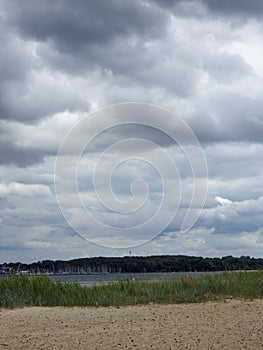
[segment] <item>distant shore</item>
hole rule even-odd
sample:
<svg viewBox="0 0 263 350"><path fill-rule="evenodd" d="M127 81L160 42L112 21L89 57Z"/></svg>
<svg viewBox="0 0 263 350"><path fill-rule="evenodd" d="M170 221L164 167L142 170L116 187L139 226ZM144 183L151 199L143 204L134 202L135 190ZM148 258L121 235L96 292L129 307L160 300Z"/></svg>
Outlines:
<svg viewBox="0 0 263 350"><path fill-rule="evenodd" d="M58 260L44 260L31 263L13 262L0 264L0 273L8 273L15 274L20 273L32 275L33 274L86 274L115 273L166 273L175 272L214 271L253 270L263 269L263 259L246 256L234 257L230 255L220 258L216 257L212 258L208 257L180 255L154 255L152 256L135 256L113 257L102 257L80 258L66 261Z"/></svg>

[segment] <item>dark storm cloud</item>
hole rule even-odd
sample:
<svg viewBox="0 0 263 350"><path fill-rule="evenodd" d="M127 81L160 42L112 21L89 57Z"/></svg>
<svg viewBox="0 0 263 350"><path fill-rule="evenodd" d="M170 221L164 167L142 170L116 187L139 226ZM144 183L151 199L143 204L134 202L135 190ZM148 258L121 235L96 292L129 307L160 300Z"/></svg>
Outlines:
<svg viewBox="0 0 263 350"><path fill-rule="evenodd" d="M108 70L112 71L117 75L121 74L136 81L145 79L145 85L149 79L139 72L152 65L152 71L155 67L145 49L144 42L153 38L162 37L166 31L167 14L154 4L147 6L139 2L129 2L116 0L108 2L102 1L79 1L75 2L67 1L37 1L25 0L22 5L19 1L3 1L1 19L3 51L0 60L1 65L0 72L0 118L31 122L60 111L89 110L90 106L86 97L81 97L80 86L77 90L71 79L77 72L88 80L97 68L107 80ZM58 73L66 74L64 81ZM54 74L59 75L54 80ZM177 87L177 91L183 90Z"/></svg>
<svg viewBox="0 0 263 350"><path fill-rule="evenodd" d="M20 1L4 1L6 18L6 22L17 27L21 34L33 39L42 41L49 40L53 40L58 47L63 51L81 50L83 47L91 45L102 45L116 37L122 38L132 35L139 35L145 39L157 36L164 34L164 22L167 18L158 7L153 5L147 6L138 1L132 2L117 0L108 1L98 0L87 1L83 0L79 0L74 2L67 0L51 0L43 1L25 0L22 7Z"/></svg>
<svg viewBox="0 0 263 350"><path fill-rule="evenodd" d="M260 0L219 0L221 1L215 0L203 0L204 2L211 12L221 14L225 16L238 16L240 15L244 17L257 17L261 18L263 14L263 2Z"/></svg>
<svg viewBox="0 0 263 350"><path fill-rule="evenodd" d="M261 18L263 13L263 2L260 0L155 0L153 1L161 7L166 8L178 15L188 16L195 15L204 14L195 10L199 7L206 6L210 13L210 14L215 15L230 17L244 17L242 18L256 17Z"/></svg>
<svg viewBox="0 0 263 350"><path fill-rule="evenodd" d="M0 40L1 44L0 67L0 119L13 120L17 120L29 123L35 122L40 119L53 114L59 111L71 110L89 110L89 102L83 97L76 90L69 82L61 80L61 76L54 78L55 72L51 72L47 65L45 65L35 51L35 44L31 41L25 41L13 32L2 23L0 23Z"/></svg>
<svg viewBox="0 0 263 350"><path fill-rule="evenodd" d="M21 50L21 46L23 43L20 39L9 34L7 32L6 28L2 25L0 19L0 40L1 44L0 67L0 77L3 82L9 80L14 81L21 80L25 79L27 71L32 67L33 62L31 55L28 54L27 50Z"/></svg>
<svg viewBox="0 0 263 350"><path fill-rule="evenodd" d="M31 150L22 148L14 145L10 145L4 144L0 141L0 150L1 148L0 157L0 165L16 165L20 167L26 167L33 164L37 163L42 162L47 153L40 150L31 149Z"/></svg>
<svg viewBox="0 0 263 350"><path fill-rule="evenodd" d="M134 77L140 80L145 79L145 85L147 80L140 71L146 66L156 69L157 67L147 53L145 42L164 36L166 32L166 25L168 14L151 2L148 7L139 1L132 2L116 0L110 1L79 1L75 2L67 1L28 1L23 2L23 8L17 1L5 3L5 13L6 23L17 30L20 36L33 40L46 43L47 47L40 47L38 52L53 66L60 71L65 71L74 73L96 68L110 70L117 74L121 74L130 78Z"/></svg>

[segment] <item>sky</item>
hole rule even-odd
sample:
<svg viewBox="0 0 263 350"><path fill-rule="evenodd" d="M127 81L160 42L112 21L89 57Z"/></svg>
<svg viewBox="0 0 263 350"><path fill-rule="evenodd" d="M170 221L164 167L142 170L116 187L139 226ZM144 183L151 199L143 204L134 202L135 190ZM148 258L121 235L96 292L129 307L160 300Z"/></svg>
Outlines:
<svg viewBox="0 0 263 350"><path fill-rule="evenodd" d="M111 256L136 255L182 254L203 256L248 255L256 257L263 257L263 35L263 4L261 0L146 1L24 0L0 0L0 262L20 261L29 262L47 259L68 259L92 256ZM197 152L189 155L190 147L179 140L181 132L192 130ZM193 219L186 233L181 229L189 208ZM196 204L190 201L197 188ZM208 186L204 203L204 190ZM199 175L194 175L195 166Z"/></svg>

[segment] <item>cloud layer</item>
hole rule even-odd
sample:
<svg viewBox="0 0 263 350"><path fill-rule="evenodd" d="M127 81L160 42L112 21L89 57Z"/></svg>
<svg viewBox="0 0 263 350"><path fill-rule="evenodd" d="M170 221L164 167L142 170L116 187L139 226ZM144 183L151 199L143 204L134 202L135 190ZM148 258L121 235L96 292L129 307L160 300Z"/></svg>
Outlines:
<svg viewBox="0 0 263 350"><path fill-rule="evenodd" d="M59 146L67 132L80 120L93 111L111 104L129 101L152 103L180 116L187 122L198 138L206 155L209 174L207 201L203 213L191 231L185 236L177 231L191 196L191 169L181 150L162 133L135 125L128 128L118 128L102 135L92 144L87 157L83 157L79 173L79 186L86 204L107 218L109 214L96 204L89 181L97 158L110 142L132 137L145 137L157 143L171 155L177 164L182 184L182 208L177 217L160 237L148 244L134 249L134 254L198 254L206 256L221 256L226 254L260 256L263 244L262 196L263 180L263 104L262 100L263 86L262 56L263 52L262 25L263 6L260 1L242 0L237 4L233 1L115 1L38 1L25 0L22 7L19 1L1 0L0 5L0 38L1 42L0 73L0 261L16 260L29 261L50 258L68 258L91 255L112 255L127 254L126 250L110 250L90 244L74 233L62 216L56 201L54 186L54 167ZM130 183L139 175L147 181L150 191L149 212L158 206L161 191L158 177L147 165L129 162L117 169L112 186L117 197L126 199L131 197ZM138 156L145 158L149 149L138 149ZM162 120L163 126L173 128L166 120ZM116 223L125 223L116 215ZM96 127L91 123L90 130ZM103 123L103 119L95 123Z"/></svg>

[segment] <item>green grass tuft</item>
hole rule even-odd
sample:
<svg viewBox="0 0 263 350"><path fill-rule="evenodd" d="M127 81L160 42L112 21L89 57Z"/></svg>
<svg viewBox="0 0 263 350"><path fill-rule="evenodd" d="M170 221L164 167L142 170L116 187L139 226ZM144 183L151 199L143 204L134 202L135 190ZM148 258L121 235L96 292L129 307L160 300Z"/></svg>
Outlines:
<svg viewBox="0 0 263 350"><path fill-rule="evenodd" d="M181 279L150 281L124 281L114 282L104 285L96 285L89 287L82 286L78 283L60 282L53 282L48 276L34 276L30 277L22 276L14 276L10 278L0 280L0 307L10 308L26 306L114 306L154 303L187 303L204 302L214 300L223 300L230 297L235 298L255 299L263 297L263 271L257 271L253 272L229 272L201 277L195 278L189 276Z"/></svg>

